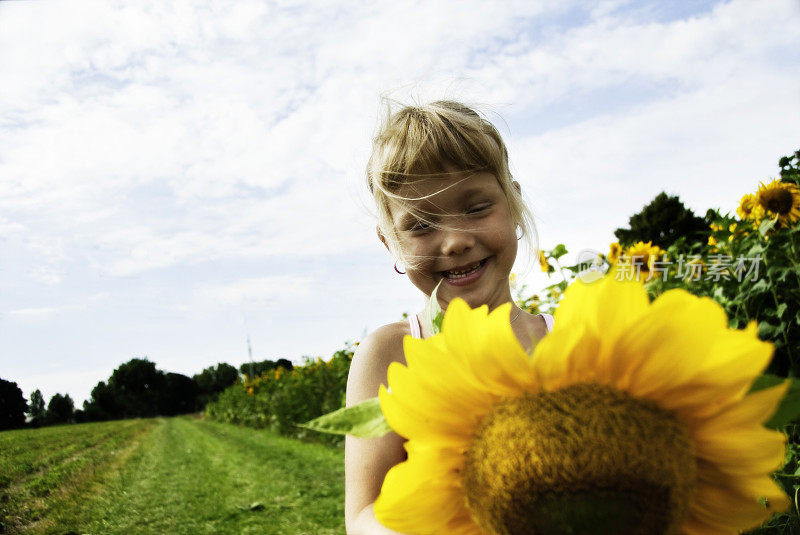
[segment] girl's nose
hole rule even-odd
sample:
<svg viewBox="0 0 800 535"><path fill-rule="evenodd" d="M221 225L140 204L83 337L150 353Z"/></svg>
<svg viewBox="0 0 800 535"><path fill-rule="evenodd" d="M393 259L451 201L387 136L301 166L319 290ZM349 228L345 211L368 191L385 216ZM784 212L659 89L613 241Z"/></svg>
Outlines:
<svg viewBox="0 0 800 535"><path fill-rule="evenodd" d="M445 256L456 256L468 251L474 246L474 237L471 232L461 229L455 228L443 229L442 248L442 254Z"/></svg>

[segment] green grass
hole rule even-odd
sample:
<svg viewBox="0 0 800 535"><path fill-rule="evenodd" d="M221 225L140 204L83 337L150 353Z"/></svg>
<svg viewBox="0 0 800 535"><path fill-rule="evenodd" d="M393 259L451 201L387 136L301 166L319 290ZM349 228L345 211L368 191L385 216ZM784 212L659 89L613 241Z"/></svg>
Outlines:
<svg viewBox="0 0 800 535"><path fill-rule="evenodd" d="M289 439L262 431L188 417L144 420L132 420L0 433L0 474L9 480L0 491L0 511L10 532L41 533L204 533L343 534L343 450ZM38 454L31 452L33 444L41 448Z"/></svg>

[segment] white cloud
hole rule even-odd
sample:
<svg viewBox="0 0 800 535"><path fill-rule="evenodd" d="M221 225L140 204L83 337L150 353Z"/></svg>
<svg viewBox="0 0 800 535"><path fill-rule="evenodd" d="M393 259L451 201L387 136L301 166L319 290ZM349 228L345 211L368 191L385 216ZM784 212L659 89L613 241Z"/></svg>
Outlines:
<svg viewBox="0 0 800 535"><path fill-rule="evenodd" d="M275 276L240 280L232 283L207 286L199 288L196 292L197 297L208 306L229 305L242 305L255 306L274 305L280 302L286 302L309 296L311 280L307 277Z"/></svg>
<svg viewBox="0 0 800 535"><path fill-rule="evenodd" d="M52 319L57 314L69 311L83 310L87 309L85 305L65 305L67 306L45 307L40 307L22 308L8 311L7 315L17 320L38 322Z"/></svg>
<svg viewBox="0 0 800 535"><path fill-rule="evenodd" d="M39 320L51 318L59 309L55 307L40 307L36 308L27 308L12 310L7 313L9 316L25 319Z"/></svg>

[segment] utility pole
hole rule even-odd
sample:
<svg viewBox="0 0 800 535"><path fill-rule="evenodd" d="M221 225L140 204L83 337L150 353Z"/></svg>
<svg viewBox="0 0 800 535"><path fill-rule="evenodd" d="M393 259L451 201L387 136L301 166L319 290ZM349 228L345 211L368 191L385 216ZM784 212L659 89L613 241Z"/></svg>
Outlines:
<svg viewBox="0 0 800 535"><path fill-rule="evenodd" d="M250 365L250 379L253 380L255 379L254 374L254 367L253 369L254 364L253 361L251 343L249 333L247 336L247 343Z"/></svg>

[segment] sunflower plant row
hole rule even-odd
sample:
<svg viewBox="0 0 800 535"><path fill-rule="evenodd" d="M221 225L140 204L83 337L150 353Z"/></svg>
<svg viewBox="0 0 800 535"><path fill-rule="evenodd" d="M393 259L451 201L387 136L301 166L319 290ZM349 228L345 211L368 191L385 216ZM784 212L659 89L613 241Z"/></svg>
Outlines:
<svg viewBox="0 0 800 535"><path fill-rule="evenodd" d="M591 261L562 266L561 259L569 252L561 243L552 250L540 252L542 270L561 279L544 289L544 299L535 298L536 309L551 310L556 307L569 283L588 271L608 272L615 269L617 278L641 278L650 297L654 298L671 289L682 288L695 295L711 297L724 308L732 328L742 327L756 320L760 338L773 343L776 351L767 372L786 377L800 377L800 242L800 189L796 183L774 180L760 186L756 192L744 194L735 214L713 211L715 219L708 229L707 241L689 241L682 236L665 250L651 242L639 242L627 247L614 243L610 245L608 253L600 253Z"/></svg>
<svg viewBox="0 0 800 535"><path fill-rule="evenodd" d="M296 425L337 409L343 405L348 371L356 344L347 343L345 348L338 351L328 360L306 358L305 363L289 371L279 367L252 378L246 376L220 394L216 401L209 403L204 411L208 417L218 420L258 428L266 428L284 435L299 438L310 438L333 444L342 443L341 437L330 435L318 435Z"/></svg>

